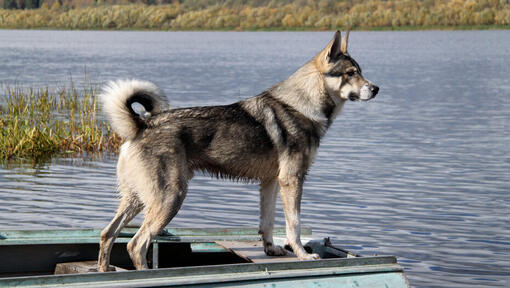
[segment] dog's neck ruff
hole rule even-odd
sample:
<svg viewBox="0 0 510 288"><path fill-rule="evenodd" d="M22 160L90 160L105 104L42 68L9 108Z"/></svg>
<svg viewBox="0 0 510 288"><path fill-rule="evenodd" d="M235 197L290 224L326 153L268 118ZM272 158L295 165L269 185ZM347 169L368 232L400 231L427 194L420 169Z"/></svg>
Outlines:
<svg viewBox="0 0 510 288"><path fill-rule="evenodd" d="M271 92L275 98L291 107L309 119L320 124L323 135L330 124L330 120L323 111L324 103L325 99L330 97L325 89L321 73L316 69L312 62L309 62L302 67L287 79L274 87Z"/></svg>

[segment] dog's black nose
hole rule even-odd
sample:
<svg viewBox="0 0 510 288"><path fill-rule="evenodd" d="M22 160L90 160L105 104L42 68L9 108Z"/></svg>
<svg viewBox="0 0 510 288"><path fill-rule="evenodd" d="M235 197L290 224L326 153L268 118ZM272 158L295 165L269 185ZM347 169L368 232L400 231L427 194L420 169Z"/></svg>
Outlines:
<svg viewBox="0 0 510 288"><path fill-rule="evenodd" d="M370 88L370 89L372 93L372 97L375 97L377 94L379 90L379 87L375 85L372 85Z"/></svg>

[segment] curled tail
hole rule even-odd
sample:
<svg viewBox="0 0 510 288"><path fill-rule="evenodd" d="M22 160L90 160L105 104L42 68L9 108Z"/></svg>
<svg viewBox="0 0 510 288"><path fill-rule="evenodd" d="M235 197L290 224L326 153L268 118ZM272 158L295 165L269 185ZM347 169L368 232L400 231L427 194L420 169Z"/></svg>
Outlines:
<svg viewBox="0 0 510 288"><path fill-rule="evenodd" d="M145 117L143 118L132 109L132 103L138 103L142 105L146 111L152 114L159 113L169 108L168 104L165 96L161 90L154 84L150 82L137 80L119 80L115 81L111 81L104 87L100 97L103 103L104 110L110 121L114 131L127 141L135 138L139 130L145 128Z"/></svg>

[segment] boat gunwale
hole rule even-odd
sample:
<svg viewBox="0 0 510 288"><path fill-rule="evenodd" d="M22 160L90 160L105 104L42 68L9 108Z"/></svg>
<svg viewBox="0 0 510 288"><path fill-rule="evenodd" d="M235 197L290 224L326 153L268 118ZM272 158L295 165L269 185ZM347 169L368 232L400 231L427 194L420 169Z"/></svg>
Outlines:
<svg viewBox="0 0 510 288"><path fill-rule="evenodd" d="M82 274L51 275L0 278L0 286L7 285L33 286L42 285L65 285L69 287L73 285L93 285L113 287L113 281L121 287L133 287L151 285L170 285L201 284L238 281L247 281L288 278L303 277L314 277L330 275L340 275L375 273L403 273L404 271L394 256L370 256L372 257L338 258L304 261L290 261L270 263L248 263L166 268L147 270L136 270L117 272L101 272Z"/></svg>
<svg viewBox="0 0 510 288"><path fill-rule="evenodd" d="M93 228L77 229L68 228L70 229L51 229L29 230L0 230L0 246L7 245L29 245L52 244L74 244L81 243L86 244L99 243L101 230ZM201 243L219 241L229 241L233 240L248 241L252 241L261 240L261 236L258 232L258 228L248 227L233 227L229 228L166 228L151 242L169 243L178 242ZM128 227L123 229L114 243L127 243L137 232L139 227ZM285 236L285 227L275 227L274 232L274 237ZM309 238L312 234L312 230L308 227L302 227L302 237Z"/></svg>

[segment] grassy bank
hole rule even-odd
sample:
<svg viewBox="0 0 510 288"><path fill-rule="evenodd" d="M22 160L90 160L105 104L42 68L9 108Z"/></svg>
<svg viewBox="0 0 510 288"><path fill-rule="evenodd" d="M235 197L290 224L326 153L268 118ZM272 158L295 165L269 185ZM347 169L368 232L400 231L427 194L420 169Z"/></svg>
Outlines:
<svg viewBox="0 0 510 288"><path fill-rule="evenodd" d="M113 133L109 125L104 121L98 118L100 111L96 89L84 89L80 91L72 87L53 92L47 88L38 90L30 89L6 88L0 107L0 158L5 160L16 159L31 160L35 162L45 161L56 155L62 154L93 153L98 152L117 151L120 144L120 138Z"/></svg>
<svg viewBox="0 0 510 288"><path fill-rule="evenodd" d="M355 29L378 30L445 29L510 28L510 0L485 0L481 1L465 0L437 1L433 0L417 1L402 0L338 1L271 1L267 3L261 1L242 1L238 4L222 1L205 5L184 5L177 1L172 4L158 5L135 4L121 5L98 5L77 5L64 1L64 6L60 6L59 1L50 6L45 3L38 9L0 9L0 28L25 29L69 29L92 30L320 30L341 29L349 26Z"/></svg>

